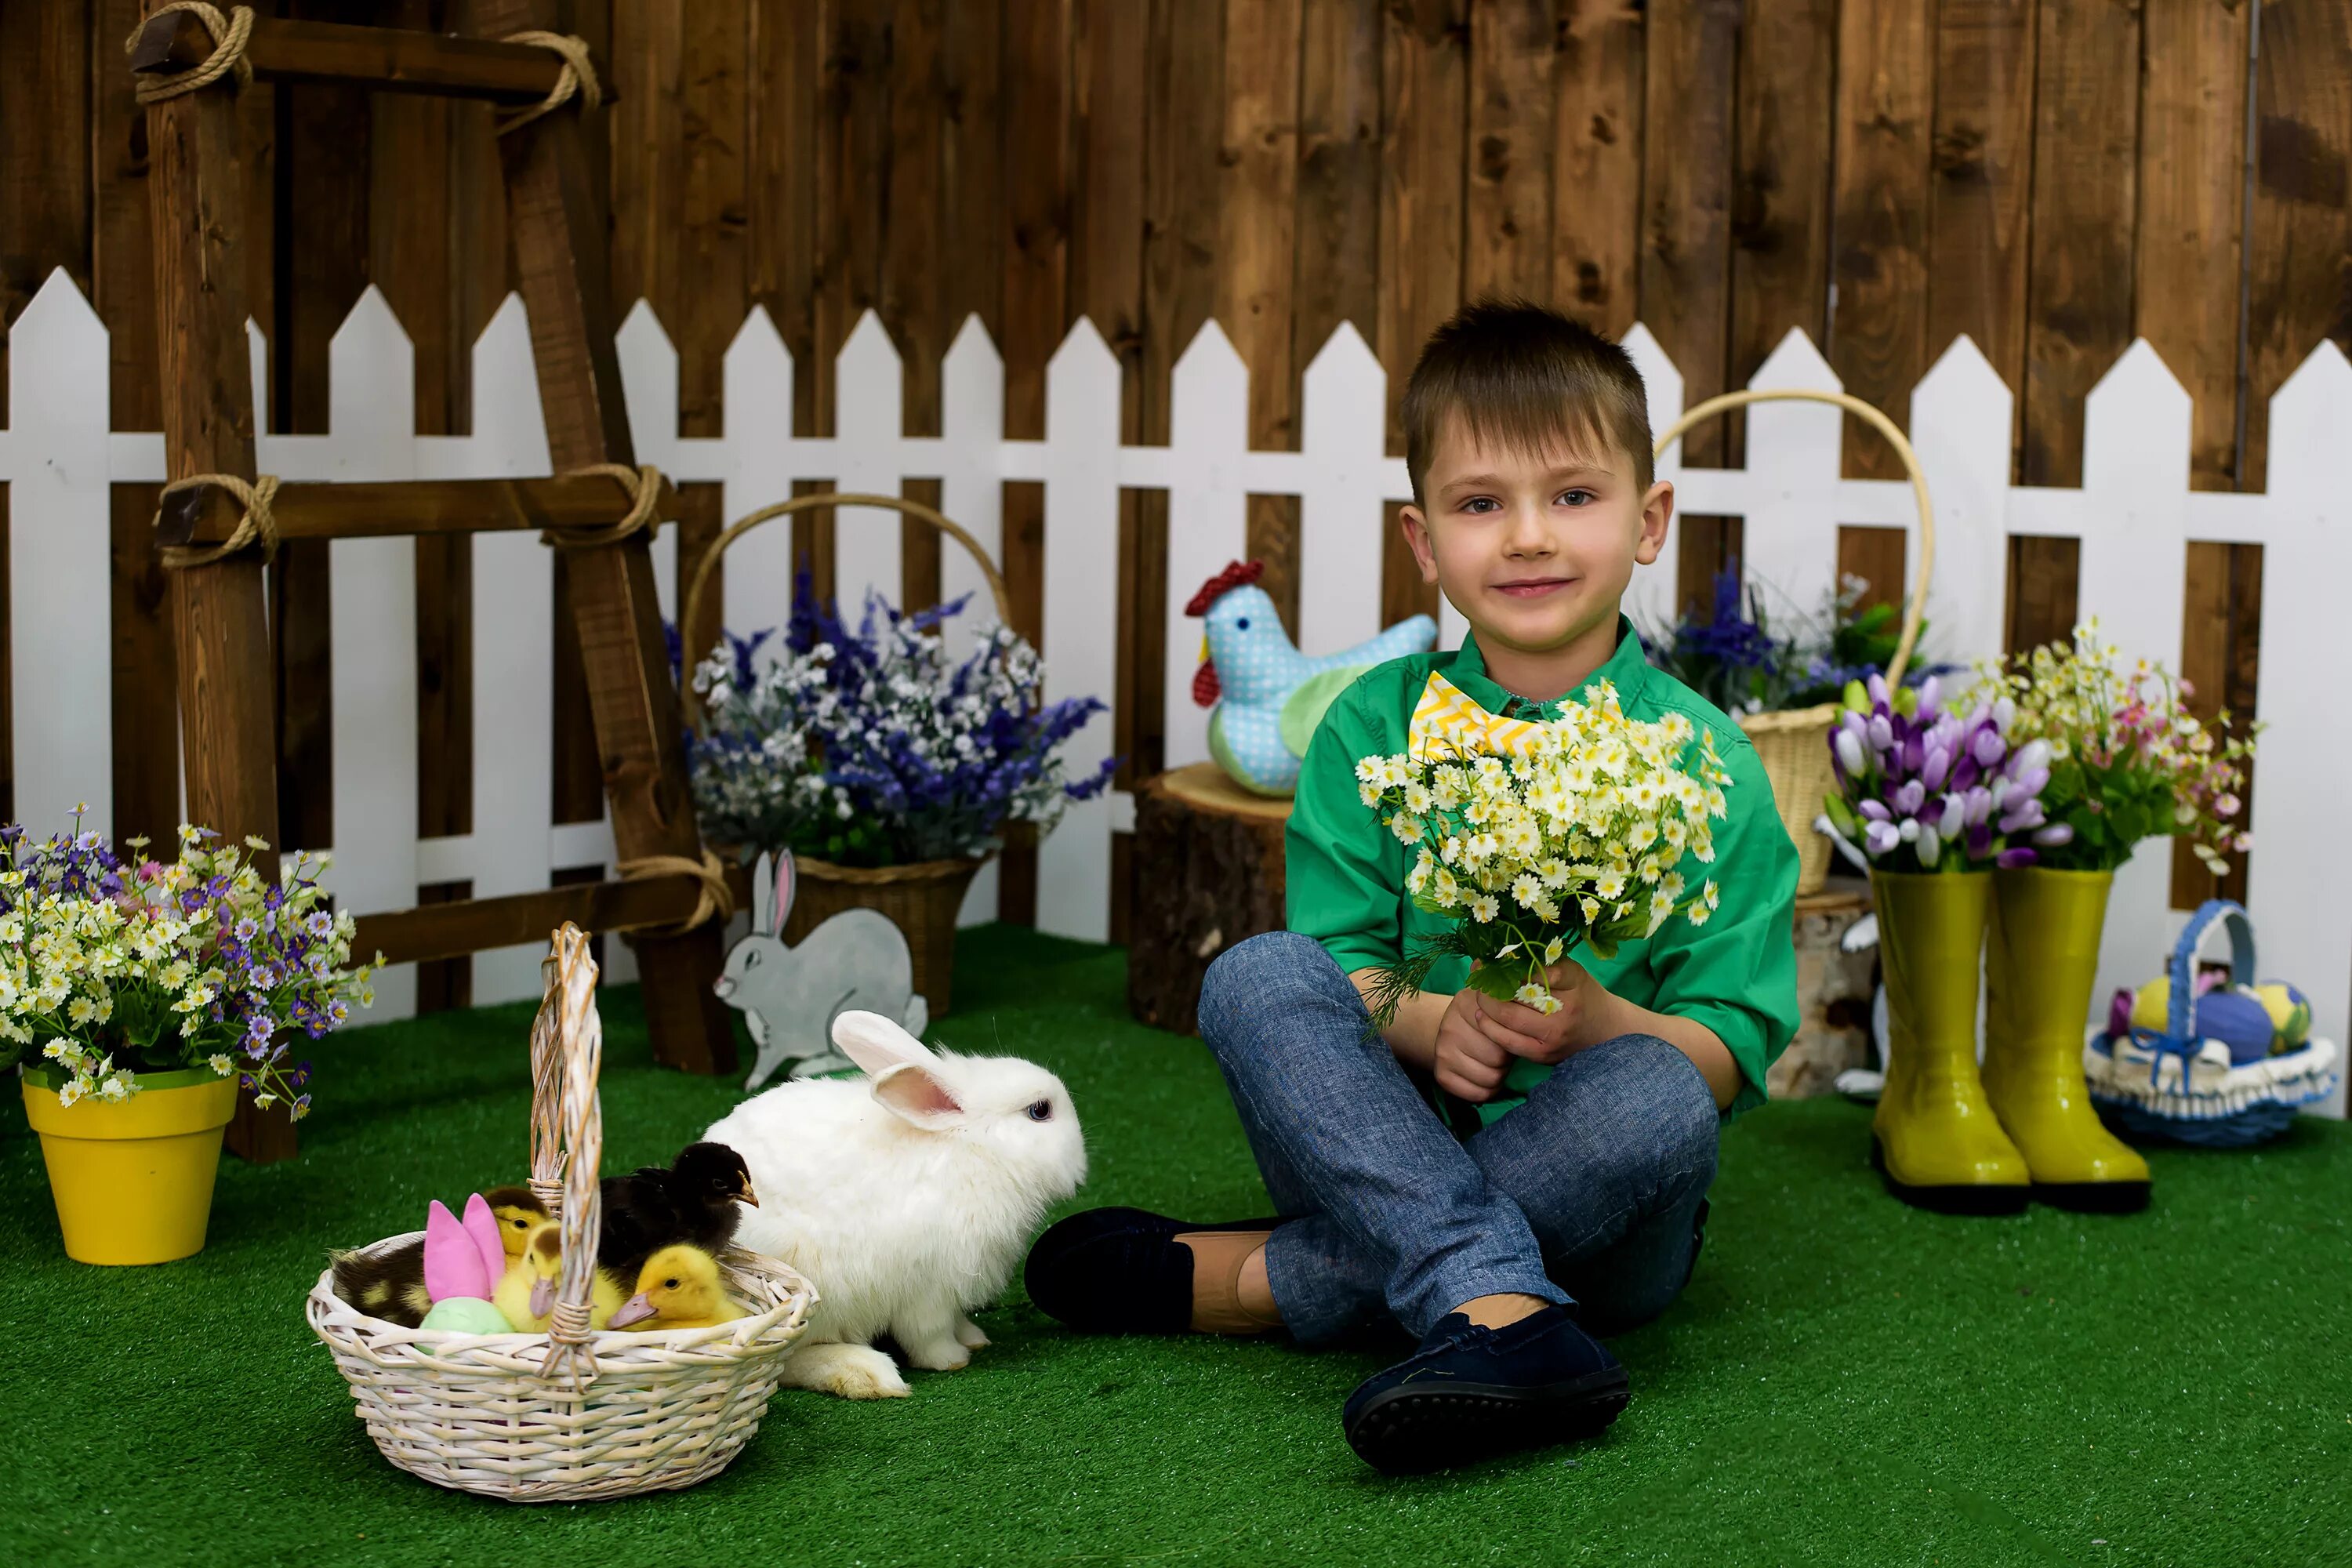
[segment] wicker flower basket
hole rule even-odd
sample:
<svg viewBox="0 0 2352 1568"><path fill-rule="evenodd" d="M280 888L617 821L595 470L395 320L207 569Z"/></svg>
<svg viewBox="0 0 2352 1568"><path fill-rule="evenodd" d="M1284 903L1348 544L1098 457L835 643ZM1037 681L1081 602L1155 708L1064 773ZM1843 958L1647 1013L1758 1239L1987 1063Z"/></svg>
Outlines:
<svg viewBox="0 0 2352 1568"><path fill-rule="evenodd" d="M986 861L984 858L929 861L881 868L853 868L796 857L797 889L782 934L787 943L798 943L817 925L833 915L856 907L872 908L888 918L906 937L912 963L912 989L924 998L929 1018L943 1016L950 1009L957 919L971 881Z"/></svg>
<svg viewBox="0 0 2352 1568"><path fill-rule="evenodd" d="M824 920L849 908L872 908L894 921L907 939L912 962L912 988L925 998L929 1018L938 1019L950 1011L956 921L971 882L989 856L873 868L854 868L796 856L798 884L782 937L795 944ZM883 495L828 493L797 498L754 511L730 525L703 555L688 587L681 626L696 627L709 577L728 547L754 527L803 510L855 505L888 509L922 521L960 543L977 564L990 589L1000 623L1012 623L1010 595L998 569L978 540L944 514L922 503ZM699 731L707 717L689 682L681 693L689 722ZM752 852L735 847L747 859Z"/></svg>
<svg viewBox="0 0 2352 1568"><path fill-rule="evenodd" d="M1812 826L1836 781L1828 744L1839 705L1832 703L1811 708L1742 716L1737 721L1755 749L1768 778L1784 826L1800 854L1799 896L1818 892L1825 883L1831 855L1830 843ZM1936 553L1934 518L1923 467L1906 437L1881 410L1851 394L1801 389L1753 389L1711 396L1687 411L1656 439L1654 452L1661 457L1692 427L1720 414L1757 402L1805 401L1833 405L1856 416L1879 432L1900 457L1911 483L1920 522L1920 560L1906 604L1898 643L1885 675L1890 686L1897 686L1916 644Z"/></svg>
<svg viewBox="0 0 2352 1568"><path fill-rule="evenodd" d="M602 1042L587 936L567 922L543 967L548 988L532 1032L531 1190L562 1218L563 1260L553 1321L548 1332L477 1335L402 1327L365 1315L334 1294L331 1268L308 1295L305 1315L351 1386L359 1416L389 1462L437 1485L516 1501L578 1501L685 1488L719 1472L757 1429L788 1352L818 1298L808 1281L779 1262L732 1247L719 1259L729 1290L753 1311L735 1321L703 1329L627 1332L586 1328L600 1214L601 1112L596 1089ZM380 1254L418 1238L409 1232L362 1249Z"/></svg>
<svg viewBox="0 0 2352 1568"><path fill-rule="evenodd" d="M1801 897L1820 891L1825 883L1831 857L1831 842L1811 826L1826 795L1836 786L1829 741L1839 706L1826 704L1806 709L1742 715L1738 721L1751 743L1767 775L1782 824L1799 852L1800 874L1797 890Z"/></svg>

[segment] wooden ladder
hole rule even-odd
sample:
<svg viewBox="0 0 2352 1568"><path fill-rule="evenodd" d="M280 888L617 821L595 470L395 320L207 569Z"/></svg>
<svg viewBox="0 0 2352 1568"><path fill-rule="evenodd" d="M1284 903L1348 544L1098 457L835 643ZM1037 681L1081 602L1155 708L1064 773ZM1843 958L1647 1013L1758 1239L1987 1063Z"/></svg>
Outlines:
<svg viewBox="0 0 2352 1568"><path fill-rule="evenodd" d="M149 106L151 179L167 476L257 476L253 401L247 334L236 72ZM603 238L591 197L578 98L499 136L512 238L555 473L634 461L613 332ZM567 919L589 930L631 932L656 1059L694 1071L727 1072L736 1066L730 1016L713 991L722 959L719 922L677 930L701 906L702 879L677 871L362 917L353 951L407 963L538 941ZM617 859L701 857L648 544L649 526L615 543L572 549L568 573ZM261 552L247 547L214 563L171 570L188 818L233 840L251 834L276 843L278 829L269 639ZM486 100L512 111L545 102L567 66L548 47L492 40L543 26L539 0L477 0L478 37L254 17L242 58L254 80L338 83ZM576 475L548 479L282 485L272 507L279 538L348 538L611 525L630 510L635 489L614 477ZM203 68L220 44L193 13L152 16L132 47L131 69L148 84ZM173 494L159 518L159 545L215 545L232 539L246 510L235 494L210 483ZM253 1109L247 1097L230 1144L250 1160L283 1159L296 1152L292 1122ZM676 517L677 495L665 483L657 519ZM275 850L257 858L264 876L276 879Z"/></svg>

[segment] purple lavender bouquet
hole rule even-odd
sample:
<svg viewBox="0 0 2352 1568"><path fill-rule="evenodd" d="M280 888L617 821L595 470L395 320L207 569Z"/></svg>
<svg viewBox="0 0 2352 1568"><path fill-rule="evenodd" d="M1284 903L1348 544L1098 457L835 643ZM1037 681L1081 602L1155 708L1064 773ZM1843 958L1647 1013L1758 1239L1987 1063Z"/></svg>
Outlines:
<svg viewBox="0 0 2352 1568"><path fill-rule="evenodd" d="M2033 864L2039 848L2063 845L2073 837L2070 826L2047 821L2040 795L2050 778L2049 746L2038 740L2012 750L2007 738L2016 711L2008 699L1979 703L1966 719L1942 707L1940 680L1932 679L1894 693L1876 674L1849 685L1830 742L1839 789L1824 799L1828 820L1842 839L1858 849L1874 869L1895 872L1959 871Z"/></svg>
<svg viewBox="0 0 2352 1568"><path fill-rule="evenodd" d="M1067 779L1059 749L1106 706L1092 697L1042 703L1043 665L1034 648L1008 627L988 625L967 658L951 659L937 629L964 608L964 599L909 616L871 595L854 633L802 576L781 647L762 655L772 632L726 640L692 675L709 717L708 734L688 739L692 786L705 837L750 847L789 847L801 856L862 868L980 856L1000 846L1005 824L1023 821L1048 832L1069 802L1091 797L1108 786L1116 763L1108 760L1084 779Z"/></svg>
<svg viewBox="0 0 2352 1568"><path fill-rule="evenodd" d="M137 1072L205 1068L223 1077L236 1071L263 1107L285 1100L297 1120L309 1111L308 1061L289 1060L289 1037L320 1037L346 1022L352 1004L368 1005L371 965L349 966L352 916L332 912L317 878L324 858L296 857L268 884L236 847L215 847L211 830L183 826L180 859L169 864L143 857L144 838L126 840L133 858L123 860L101 833L80 830L78 809L75 833L32 843L20 824L0 827L0 1068L24 1061L58 1079L60 1102L69 1105L86 1096L119 1102L138 1091Z"/></svg>

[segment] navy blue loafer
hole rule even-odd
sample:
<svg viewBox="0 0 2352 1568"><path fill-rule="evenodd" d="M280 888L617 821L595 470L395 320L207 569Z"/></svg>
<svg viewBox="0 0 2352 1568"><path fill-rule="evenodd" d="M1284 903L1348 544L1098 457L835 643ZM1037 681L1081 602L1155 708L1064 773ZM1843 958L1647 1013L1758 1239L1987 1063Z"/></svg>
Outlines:
<svg viewBox="0 0 2352 1568"><path fill-rule="evenodd" d="M1035 1306L1077 1332L1103 1334L1179 1334L1192 1330L1194 1304L1192 1248L1172 1239L1184 1233L1270 1231L1282 1222L1272 1217L1218 1224L1195 1224L1139 1209L1113 1207L1086 1211L1051 1226L1034 1245L1024 1266L1024 1283Z"/></svg>
<svg viewBox="0 0 2352 1568"><path fill-rule="evenodd" d="M1628 1402L1628 1374L1612 1352L1583 1331L1564 1307L1551 1306L1500 1329L1481 1328L1458 1312L1440 1320L1412 1356L1367 1380L1350 1396L1342 1414L1347 1440L1361 1458L1387 1475L1414 1474L1446 1468L1513 1451L1573 1441L1597 1435L1613 1422Z"/></svg>

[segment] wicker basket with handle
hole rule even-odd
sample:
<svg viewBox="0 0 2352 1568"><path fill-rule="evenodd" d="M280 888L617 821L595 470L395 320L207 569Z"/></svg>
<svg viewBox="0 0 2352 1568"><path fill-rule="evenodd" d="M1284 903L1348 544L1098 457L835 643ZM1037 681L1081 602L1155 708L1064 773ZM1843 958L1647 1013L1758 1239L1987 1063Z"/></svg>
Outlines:
<svg viewBox="0 0 2352 1568"><path fill-rule="evenodd" d="M892 921L906 937L912 963L912 988L925 998L929 1017L943 1017L951 1005L952 955L958 916L970 884L989 856L927 861L877 868L850 867L807 857L795 857L799 886L782 937L795 943L824 920L849 908L873 908ZM1013 611L1004 580L976 538L944 514L920 502L870 493L830 493L800 497L753 511L730 525L701 557L686 593L681 627L696 627L707 582L727 548L752 529L793 513L821 508L868 506L892 510L923 521L959 542L975 561L989 586L1000 622L1010 625ZM688 721L700 732L708 719L689 679L682 695Z"/></svg>
<svg viewBox="0 0 2352 1568"><path fill-rule="evenodd" d="M1780 817L1800 858L1799 896L1820 891L1826 879L1832 847L1811 826L1836 783L1828 742L1840 706L1833 702L1811 708L1736 716L1767 774ZM1897 646L1885 675L1890 686L1898 686L1916 642L1934 565L1935 540L1934 516L1924 471L1910 442L1888 416L1867 402L1846 393L1800 389L1751 389L1709 397L1687 411L1655 440L1654 455L1662 456L1692 427L1722 413L1754 403L1772 401L1809 401L1832 405L1857 416L1879 432L1900 457L1910 480L1920 523L1920 559L1906 603Z"/></svg>
<svg viewBox="0 0 2352 1568"><path fill-rule="evenodd" d="M547 990L532 1030L531 1191L562 1220L562 1260L554 1317L548 1332L478 1335L403 1327L366 1315L336 1295L331 1268L306 1299L306 1317L351 1386L358 1415L387 1460L439 1486L518 1501L577 1501L688 1487L720 1471L758 1428L787 1354L818 1298L809 1281L778 1261L730 1247L719 1259L726 1286L751 1315L710 1328L629 1331L587 1329L600 1213L601 1112L597 1089L602 1041L587 937L569 922L557 931L544 970ZM381 1255L420 1237L414 1232L379 1241L362 1252Z"/></svg>

